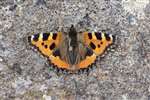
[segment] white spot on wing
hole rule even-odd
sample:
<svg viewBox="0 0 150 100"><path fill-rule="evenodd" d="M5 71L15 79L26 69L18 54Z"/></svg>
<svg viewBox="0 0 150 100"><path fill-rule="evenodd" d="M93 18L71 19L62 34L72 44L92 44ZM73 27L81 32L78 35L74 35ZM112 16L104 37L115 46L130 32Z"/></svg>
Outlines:
<svg viewBox="0 0 150 100"><path fill-rule="evenodd" d="M31 37L31 42L33 40L34 36L33 34Z"/></svg>

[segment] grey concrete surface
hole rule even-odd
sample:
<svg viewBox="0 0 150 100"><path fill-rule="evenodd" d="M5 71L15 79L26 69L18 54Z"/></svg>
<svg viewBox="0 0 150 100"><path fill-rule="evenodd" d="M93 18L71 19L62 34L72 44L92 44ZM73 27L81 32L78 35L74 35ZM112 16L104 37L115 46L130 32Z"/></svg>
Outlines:
<svg viewBox="0 0 150 100"><path fill-rule="evenodd" d="M0 100L150 100L150 0L0 0ZM68 27L72 24L78 26L77 30L83 29L88 29L91 31L98 31L105 30L110 33L114 34L118 37L116 42L117 48L113 51L108 52L106 56L103 59L99 58L96 64L97 68L90 72L89 75L84 74L78 75L67 75L57 74L46 64L47 60L32 50L28 44L27 39L28 36L34 33L55 31L59 30L59 27Z"/></svg>

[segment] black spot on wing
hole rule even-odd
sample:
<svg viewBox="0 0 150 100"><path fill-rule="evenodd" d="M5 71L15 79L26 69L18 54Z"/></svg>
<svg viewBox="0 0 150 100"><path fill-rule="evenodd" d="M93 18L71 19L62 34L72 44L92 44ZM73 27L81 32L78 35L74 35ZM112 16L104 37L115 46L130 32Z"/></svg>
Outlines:
<svg viewBox="0 0 150 100"><path fill-rule="evenodd" d="M86 49L86 56L90 56L93 55L93 51L91 49L87 48Z"/></svg>
<svg viewBox="0 0 150 100"><path fill-rule="evenodd" d="M94 43L93 42L89 42L91 43L89 44L92 49L96 49L96 47Z"/></svg>
<svg viewBox="0 0 150 100"><path fill-rule="evenodd" d="M102 37L100 32L95 32L95 35L98 40L102 40Z"/></svg>
<svg viewBox="0 0 150 100"><path fill-rule="evenodd" d="M55 57L58 56L60 57L61 55L60 54L60 50L58 49L54 51L53 54Z"/></svg>
<svg viewBox="0 0 150 100"><path fill-rule="evenodd" d="M53 50L56 46L55 43L52 43L49 48L51 49L49 50Z"/></svg>
<svg viewBox="0 0 150 100"><path fill-rule="evenodd" d="M88 38L91 39L92 39L92 33L88 33Z"/></svg>
<svg viewBox="0 0 150 100"><path fill-rule="evenodd" d="M41 45L44 45L44 42L42 42Z"/></svg>
<svg viewBox="0 0 150 100"><path fill-rule="evenodd" d="M57 33L54 33L52 37L54 41L55 39L56 41L57 35Z"/></svg>
<svg viewBox="0 0 150 100"><path fill-rule="evenodd" d="M41 34L36 34L34 35L33 36L33 41L37 42L39 38L39 35Z"/></svg>
<svg viewBox="0 0 150 100"><path fill-rule="evenodd" d="M50 34L48 33L43 33L43 41L49 40L48 39L48 38Z"/></svg>
<svg viewBox="0 0 150 100"><path fill-rule="evenodd" d="M111 39L109 34L104 34L105 37L107 41L111 41L109 40Z"/></svg>
<svg viewBox="0 0 150 100"><path fill-rule="evenodd" d="M43 46L46 48L49 46L45 45Z"/></svg>

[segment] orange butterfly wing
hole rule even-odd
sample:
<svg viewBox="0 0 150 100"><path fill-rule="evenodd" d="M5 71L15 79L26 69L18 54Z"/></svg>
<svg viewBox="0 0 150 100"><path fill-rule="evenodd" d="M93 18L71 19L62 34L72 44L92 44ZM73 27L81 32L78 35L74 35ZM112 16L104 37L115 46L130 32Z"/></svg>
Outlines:
<svg viewBox="0 0 150 100"><path fill-rule="evenodd" d="M83 39L82 39L85 46L86 47L91 48L89 49L93 51L94 52L89 55L86 55L86 58L80 62L77 66L81 69L83 69L87 68L95 62L97 56L102 55L104 51L105 51L107 47L113 43L114 37L114 36L109 34L98 32L91 32L93 33L88 32L84 32L83 35Z"/></svg>
<svg viewBox="0 0 150 100"><path fill-rule="evenodd" d="M56 32L58 33L43 33L35 34L31 36L28 37L28 39L32 45L36 47L42 54L50 59L51 63L52 63L58 67L59 68L65 69L69 69L69 64L68 64L64 61L60 59L60 55L56 54L55 52L59 47L59 46L62 41L62 33L60 32Z"/></svg>

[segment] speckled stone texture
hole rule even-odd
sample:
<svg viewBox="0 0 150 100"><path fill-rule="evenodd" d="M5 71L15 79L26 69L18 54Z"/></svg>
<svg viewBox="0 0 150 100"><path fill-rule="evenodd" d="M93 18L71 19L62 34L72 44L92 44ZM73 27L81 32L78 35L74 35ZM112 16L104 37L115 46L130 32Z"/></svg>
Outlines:
<svg viewBox="0 0 150 100"><path fill-rule="evenodd" d="M0 0L0 99L3 100L150 100L150 0ZM34 33L57 31L62 27L67 29L72 24L74 24L78 30L83 30L98 31L105 30L108 32L117 36L116 45L118 46L113 50L109 51L103 59L99 57L96 63L97 68L93 69L89 74L82 74L78 75L76 74L70 75L58 74L51 69L50 65L47 64L47 60L39 55L39 53L33 51L30 47L26 38Z"/></svg>

